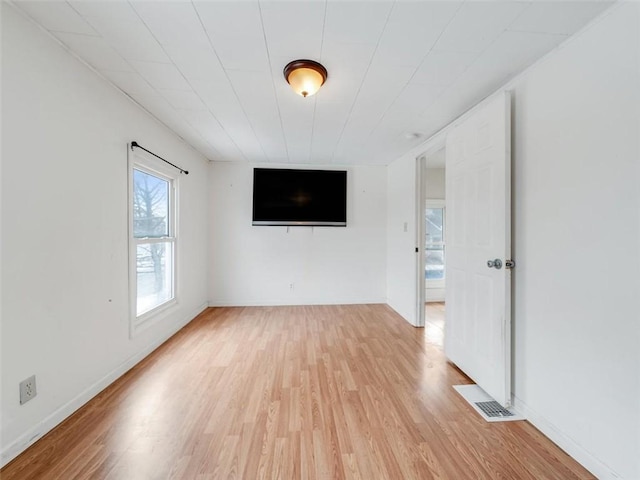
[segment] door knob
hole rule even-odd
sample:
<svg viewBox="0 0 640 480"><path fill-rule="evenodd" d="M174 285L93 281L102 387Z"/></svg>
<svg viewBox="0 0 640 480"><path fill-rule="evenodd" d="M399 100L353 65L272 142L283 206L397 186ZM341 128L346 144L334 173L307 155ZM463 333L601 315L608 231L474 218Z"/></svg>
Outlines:
<svg viewBox="0 0 640 480"><path fill-rule="evenodd" d="M487 262L487 266L490 268L502 269L502 262L500 259L497 259L493 260L488 260Z"/></svg>

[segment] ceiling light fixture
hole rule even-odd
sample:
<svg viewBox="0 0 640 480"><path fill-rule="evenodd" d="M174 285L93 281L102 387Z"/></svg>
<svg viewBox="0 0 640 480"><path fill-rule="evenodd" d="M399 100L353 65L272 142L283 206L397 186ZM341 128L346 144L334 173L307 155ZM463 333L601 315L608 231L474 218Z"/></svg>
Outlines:
<svg viewBox="0 0 640 480"><path fill-rule="evenodd" d="M304 97L310 96L315 94L325 82L328 76L327 71L324 66L317 62L310 60L301 59L293 61L286 65L283 72L286 80L294 91L298 94Z"/></svg>

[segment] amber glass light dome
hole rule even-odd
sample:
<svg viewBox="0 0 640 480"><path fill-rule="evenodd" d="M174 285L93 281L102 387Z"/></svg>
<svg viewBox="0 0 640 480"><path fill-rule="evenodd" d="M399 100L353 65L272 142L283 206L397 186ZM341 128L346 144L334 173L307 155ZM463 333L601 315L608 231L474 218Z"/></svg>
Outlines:
<svg viewBox="0 0 640 480"><path fill-rule="evenodd" d="M312 60L295 60L287 65L284 69L284 74L285 78L295 92L304 97L310 96L316 93L324 83L327 77L327 72L324 66Z"/></svg>

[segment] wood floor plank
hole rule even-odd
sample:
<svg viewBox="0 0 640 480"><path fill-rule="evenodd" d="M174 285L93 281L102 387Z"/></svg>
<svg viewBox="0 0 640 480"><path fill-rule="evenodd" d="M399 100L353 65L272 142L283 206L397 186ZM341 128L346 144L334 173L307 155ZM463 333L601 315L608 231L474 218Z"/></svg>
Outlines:
<svg viewBox="0 0 640 480"><path fill-rule="evenodd" d="M595 478L527 422L486 423L450 386L471 381L447 361L442 352L444 304L428 304L426 328L414 329L387 306L370 305L210 308L162 346L0 471L2 480L77 479L108 480L205 479L423 479L446 480L485 479L585 480Z"/></svg>

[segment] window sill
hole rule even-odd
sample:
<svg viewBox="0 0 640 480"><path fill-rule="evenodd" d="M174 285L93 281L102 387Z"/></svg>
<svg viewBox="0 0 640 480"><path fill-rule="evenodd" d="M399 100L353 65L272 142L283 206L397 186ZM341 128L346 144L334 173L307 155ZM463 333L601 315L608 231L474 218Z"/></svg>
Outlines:
<svg viewBox="0 0 640 480"><path fill-rule="evenodd" d="M143 331L163 320L178 310L178 300L175 298L151 310L131 319L130 330L130 338L133 338Z"/></svg>

